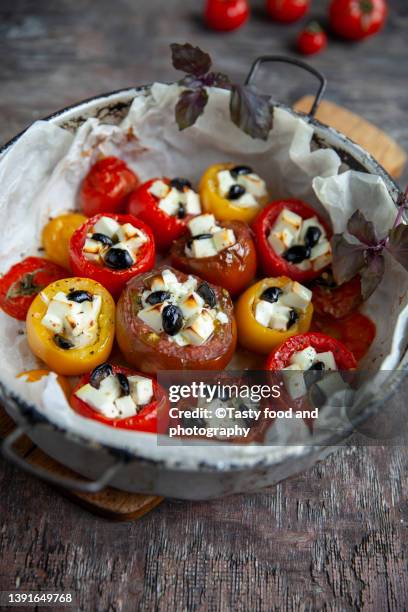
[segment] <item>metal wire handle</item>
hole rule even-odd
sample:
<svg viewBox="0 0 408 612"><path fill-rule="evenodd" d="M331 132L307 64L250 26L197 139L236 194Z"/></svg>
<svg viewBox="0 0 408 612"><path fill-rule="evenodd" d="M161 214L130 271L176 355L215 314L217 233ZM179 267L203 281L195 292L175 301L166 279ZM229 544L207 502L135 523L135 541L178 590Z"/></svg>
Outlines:
<svg viewBox="0 0 408 612"><path fill-rule="evenodd" d="M91 493L95 493L100 491L108 485L119 470L124 464L120 458L105 470L99 478L95 480L85 481L79 479L61 476L57 476L45 469L32 465L14 450L13 446L24 433L29 436L36 426L29 428L18 427L3 440L1 448L3 455L10 461L27 472L51 484L71 490L80 492Z"/></svg>
<svg viewBox="0 0 408 612"><path fill-rule="evenodd" d="M309 113L310 116L314 116L317 110L325 91L327 84L327 80L321 72L308 64L298 59L283 56L273 55L265 55L257 58L253 63L244 85L252 85L255 78L261 65L265 63L274 62L287 63L299 67L313 75L319 80L320 85Z"/></svg>

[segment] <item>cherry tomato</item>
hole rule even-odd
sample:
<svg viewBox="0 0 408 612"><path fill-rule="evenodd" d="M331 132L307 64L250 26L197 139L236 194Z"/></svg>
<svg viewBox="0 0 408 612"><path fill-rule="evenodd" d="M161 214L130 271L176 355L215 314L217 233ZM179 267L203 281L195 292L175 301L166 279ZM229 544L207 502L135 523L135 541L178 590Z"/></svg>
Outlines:
<svg viewBox="0 0 408 612"><path fill-rule="evenodd" d="M332 0L329 11L330 25L335 33L344 38L352 40L360 40L375 34L383 27L387 17L388 9L386 0Z"/></svg>
<svg viewBox="0 0 408 612"><path fill-rule="evenodd" d="M59 265L45 259L36 257L29 257L14 265L0 280L0 307L9 315L19 320L25 320L30 306L38 293L51 283L67 276L67 271Z"/></svg>
<svg viewBox="0 0 408 612"><path fill-rule="evenodd" d="M267 0L266 5L266 10L272 19L279 22L286 23L294 22L302 18L308 10L310 5L310 0Z"/></svg>
<svg viewBox="0 0 408 612"><path fill-rule="evenodd" d="M107 157L100 160L93 165L84 180L81 186L79 195L80 205L85 215L89 217L97 214L106 212L111 213L119 213L124 212L126 203L126 197L139 185L139 179L128 167L123 161L115 157Z"/></svg>
<svg viewBox="0 0 408 612"><path fill-rule="evenodd" d="M329 315L337 319L344 317L356 310L363 300L361 293L361 283L359 274L349 281L339 286L337 286L329 273L325 272L312 286L313 295L312 299L316 314Z"/></svg>
<svg viewBox="0 0 408 612"><path fill-rule="evenodd" d="M247 20L250 13L249 5L247 0L207 0L205 10L205 20L209 28L220 31L230 31L240 28Z"/></svg>
<svg viewBox="0 0 408 612"><path fill-rule="evenodd" d="M328 41L327 35L317 22L310 22L298 37L297 44L298 50L305 55L312 55L318 53L327 47Z"/></svg>
<svg viewBox="0 0 408 612"><path fill-rule="evenodd" d="M376 328L374 323L366 316L359 312L354 312L341 319L334 319L333 317L315 314L312 323L312 328L329 335L341 341L353 354L357 361L361 360L368 351L376 334Z"/></svg>
<svg viewBox="0 0 408 612"><path fill-rule="evenodd" d="M86 217L79 213L66 213L50 219L43 229L42 234L42 245L44 249L46 258L68 269L70 268L69 259L69 243L74 231L87 221Z"/></svg>

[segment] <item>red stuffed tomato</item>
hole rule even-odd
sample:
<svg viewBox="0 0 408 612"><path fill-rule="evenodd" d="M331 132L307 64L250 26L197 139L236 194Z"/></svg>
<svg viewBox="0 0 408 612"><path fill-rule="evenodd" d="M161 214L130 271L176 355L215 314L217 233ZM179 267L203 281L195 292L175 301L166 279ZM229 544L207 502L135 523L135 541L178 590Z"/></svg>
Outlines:
<svg viewBox="0 0 408 612"><path fill-rule="evenodd" d="M324 220L319 216L315 210L300 200L289 199L275 201L268 205L257 217L252 227L254 231L259 263L265 275L272 277L286 276L301 283L307 283L319 277L324 269L331 264L331 248L330 244L331 230Z"/></svg>
<svg viewBox="0 0 408 612"><path fill-rule="evenodd" d="M360 40L375 34L382 28L386 20L388 12L388 8L386 0L332 0L329 13L330 24L334 32L346 39L355 40Z"/></svg>
<svg viewBox="0 0 408 612"><path fill-rule="evenodd" d="M95 420L115 428L155 433L158 431L158 422L161 431L162 425L168 423L168 399L166 394L154 378L121 366L106 363L99 366L89 373L83 376L72 392L70 402L72 409L82 416Z"/></svg>
<svg viewBox="0 0 408 612"><path fill-rule="evenodd" d="M67 271L61 266L43 258L33 257L29 257L14 265L10 269L4 276L0 278L0 308L4 310L7 314L19 320L25 320L29 308L38 293L47 286L55 281L67 277Z"/></svg>
<svg viewBox="0 0 408 612"><path fill-rule="evenodd" d="M90 217L100 213L121 213L125 211L126 200L128 196L139 184L139 179L128 167L123 161L115 157L107 157L100 160L93 165L83 181L81 186L79 195L80 205L85 215Z"/></svg>
<svg viewBox="0 0 408 612"><path fill-rule="evenodd" d="M215 222L213 215L206 214L195 218L189 226L191 235L182 237L173 243L171 251L171 260L174 267L186 273L192 273L211 283L217 284L228 290L232 297L239 295L251 282L255 276L257 264L256 253L250 230L246 224L240 221L223 222L212 228L210 233L193 228L203 219L210 218ZM203 224L204 231L210 229Z"/></svg>
<svg viewBox="0 0 408 612"><path fill-rule="evenodd" d="M75 275L94 279L102 284L114 297L118 298L125 284L133 277L149 270L153 267L155 258L155 244L151 230L144 222L131 215L99 214L91 218L74 232L70 242L70 265Z"/></svg>
<svg viewBox="0 0 408 612"><path fill-rule="evenodd" d="M290 361L293 355L309 347L313 347L318 354L321 353L331 352L335 360L336 364L338 370L351 370L356 368L357 364L356 360L352 352L341 342L325 334L312 332L291 337L271 353L267 360L266 369L274 371L283 369L290 365Z"/></svg>
<svg viewBox="0 0 408 612"><path fill-rule="evenodd" d="M189 181L181 178L169 179L165 177L152 179L141 185L131 196L128 205L128 212L136 216L149 225L152 230L156 243L157 248L161 251L167 251L173 242L187 231L187 222L194 216L201 213L201 207L199 197L192 188Z"/></svg>
<svg viewBox="0 0 408 612"><path fill-rule="evenodd" d="M177 270L166 266L155 271L133 279L126 286L117 304L117 341L124 356L129 363L142 371L154 373L160 370L223 370L231 359L236 348L237 334L232 303L227 290L209 284L194 276L188 276Z"/></svg>

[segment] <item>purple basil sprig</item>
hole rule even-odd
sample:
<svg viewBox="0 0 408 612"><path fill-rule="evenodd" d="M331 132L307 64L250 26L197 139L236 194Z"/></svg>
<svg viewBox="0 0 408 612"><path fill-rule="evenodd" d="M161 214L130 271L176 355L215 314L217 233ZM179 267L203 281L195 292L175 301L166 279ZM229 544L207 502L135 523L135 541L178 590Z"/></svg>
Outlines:
<svg viewBox="0 0 408 612"><path fill-rule="evenodd" d="M332 238L333 260L333 272L336 282L340 285L350 280L357 274L360 274L362 295L365 300L373 293L383 278L385 266L384 251L389 252L408 272L408 225L402 223L404 211L408 210L408 188L398 204L398 213L393 226L386 236L380 239L376 233L373 223L367 220L363 213L358 209L350 218L347 224L347 232L359 241L355 243L350 242L341 234L335 234Z"/></svg>
<svg viewBox="0 0 408 612"><path fill-rule="evenodd" d="M212 63L211 57L198 47L194 47L188 43L182 45L175 43L170 45L172 54L172 61L174 68L185 73L185 77L178 82L185 88L180 95L175 110L176 121L180 129L183 130L193 125L203 113L208 101L207 87L215 86L231 91L230 106L230 112L231 120L242 130L253 138L266 140L272 127L273 119L273 109L269 102L269 97L258 93L255 89L249 86L238 85L231 83L228 76L222 73L211 71Z"/></svg>

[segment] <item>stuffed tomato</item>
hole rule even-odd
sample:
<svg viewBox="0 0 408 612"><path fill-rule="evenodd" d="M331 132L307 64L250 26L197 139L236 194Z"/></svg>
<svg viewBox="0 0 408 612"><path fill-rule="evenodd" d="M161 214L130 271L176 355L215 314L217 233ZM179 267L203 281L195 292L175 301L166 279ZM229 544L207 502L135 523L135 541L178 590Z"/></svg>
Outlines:
<svg viewBox="0 0 408 612"><path fill-rule="evenodd" d="M201 213L201 205L199 196L192 188L191 184L187 179L177 178L171 180L166 177L152 179L141 185L132 195L129 201L128 212L136 216L149 225L155 238L157 248L162 251L168 250L173 242L187 231L187 223L192 217Z"/></svg>
<svg viewBox="0 0 408 612"><path fill-rule="evenodd" d="M114 213L116 214L125 212L128 195L139 186L139 179L122 160L116 157L110 156L101 159L93 165L84 179L80 188L79 197L80 207L86 216L91 217L97 214L106 213Z"/></svg>
<svg viewBox="0 0 408 612"><path fill-rule="evenodd" d="M112 297L103 286L91 279L74 277L62 279L49 285L39 293L32 303L27 314L27 339L32 352L58 374L65 375L79 375L90 371L109 357L113 345L115 326L115 305Z"/></svg>
<svg viewBox="0 0 408 612"><path fill-rule="evenodd" d="M131 215L100 214L91 218L73 234L70 244L70 259L72 270L78 275L95 279L99 282L117 299L128 280L151 269L154 265L155 253L155 244L151 229L143 222Z"/></svg>
<svg viewBox="0 0 408 612"><path fill-rule="evenodd" d="M213 214L204 214L196 217L188 222L189 235L183 236L173 243L171 251L171 260L174 267L186 273L192 273L209 282L219 285L228 290L233 298L249 285L255 276L257 264L255 248L249 227L244 222L234 221L217 223Z"/></svg>
<svg viewBox="0 0 408 612"><path fill-rule="evenodd" d="M341 285L336 284L330 272L325 272L312 285L313 298L312 299L315 311L318 315L327 315L336 319L340 319L350 314L358 308L363 301L361 290L361 280L359 274Z"/></svg>
<svg viewBox="0 0 408 612"><path fill-rule="evenodd" d="M249 166L229 164L217 164L208 168L201 180L199 189L203 210L208 213L212 213L218 220L224 221L239 220L250 224L268 201L268 195L265 183Z"/></svg>
<svg viewBox="0 0 408 612"><path fill-rule="evenodd" d="M309 282L320 276L322 272L332 262L332 255L330 242L331 230L323 219L317 215L315 210L300 200L281 200L270 203L259 215L253 225L260 267L267 276L277 276L284 275L299 282Z"/></svg>
<svg viewBox="0 0 408 612"><path fill-rule="evenodd" d="M156 433L158 429L158 418L161 425L168 422L168 402L166 394L154 378L121 366L104 363L82 377L72 393L70 403L74 411L87 418L96 420L112 427L116 428Z"/></svg>
<svg viewBox="0 0 408 612"><path fill-rule="evenodd" d="M258 353L269 353L280 344L292 336L309 330L313 312L313 307L311 302L312 294L310 290L287 277L280 277L276 278L265 278L247 289L240 297L237 303L235 312L238 330L238 339L241 346Z"/></svg>
<svg viewBox="0 0 408 612"><path fill-rule="evenodd" d="M199 278L167 267L163 267L151 273L132 279L124 289L117 306L117 339L120 349L129 363L142 371L154 373L160 370L223 370L232 357L236 346L236 327L231 300L226 290L209 284Z"/></svg>

